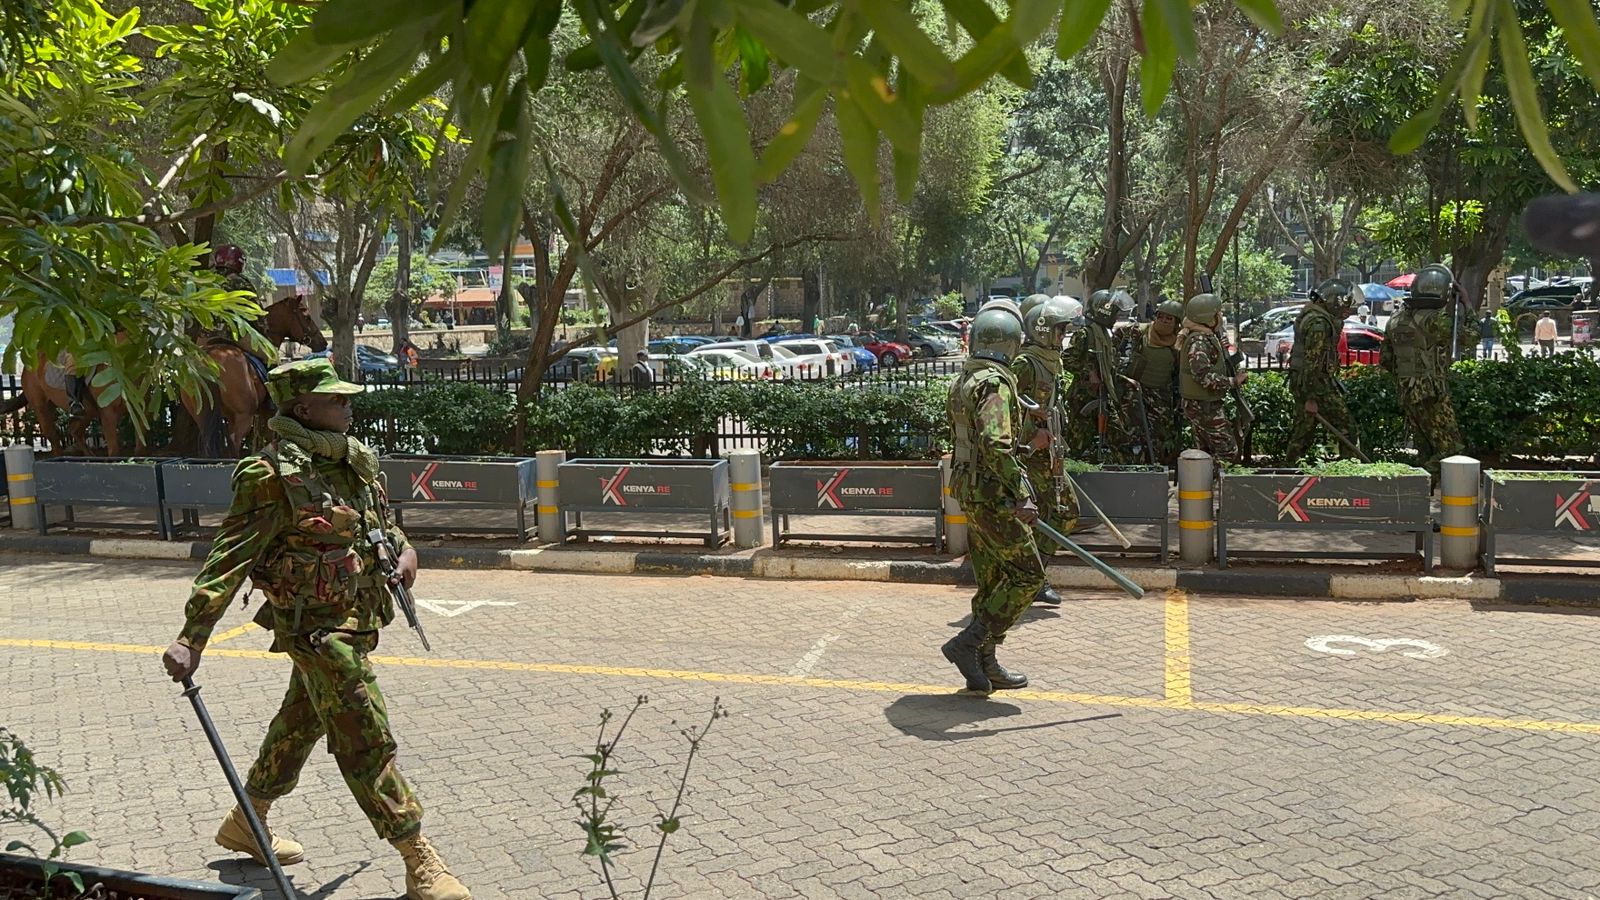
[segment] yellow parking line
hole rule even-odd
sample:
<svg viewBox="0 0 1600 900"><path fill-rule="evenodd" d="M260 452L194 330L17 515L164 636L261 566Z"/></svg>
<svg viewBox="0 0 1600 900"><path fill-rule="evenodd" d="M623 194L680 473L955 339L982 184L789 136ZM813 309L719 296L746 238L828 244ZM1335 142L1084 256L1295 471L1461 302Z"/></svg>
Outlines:
<svg viewBox="0 0 1600 900"><path fill-rule="evenodd" d="M1167 592L1165 603L1164 630L1165 668L1164 674L1165 696L1168 701L1186 706L1192 702L1192 688L1190 663L1189 618L1186 592L1175 588Z"/></svg>
<svg viewBox="0 0 1600 900"><path fill-rule="evenodd" d="M1452 727L1482 728L1600 735L1600 723L1509 719L1408 711L1382 711L1240 703L1227 703L1052 691L1024 690L1000 692L993 696L1006 700L1196 712ZM658 679L708 683L798 687L896 694L924 694L957 693L950 684L936 685L668 669L483 660L374 656L371 660L382 665L440 669L481 670ZM0 639L0 647L158 655L165 649L155 646L33 639ZM280 653L225 648L205 651L207 657L261 659L282 658Z"/></svg>
<svg viewBox="0 0 1600 900"><path fill-rule="evenodd" d="M208 648L248 633L259 628L254 622L250 622L225 632L212 638L207 644Z"/></svg>

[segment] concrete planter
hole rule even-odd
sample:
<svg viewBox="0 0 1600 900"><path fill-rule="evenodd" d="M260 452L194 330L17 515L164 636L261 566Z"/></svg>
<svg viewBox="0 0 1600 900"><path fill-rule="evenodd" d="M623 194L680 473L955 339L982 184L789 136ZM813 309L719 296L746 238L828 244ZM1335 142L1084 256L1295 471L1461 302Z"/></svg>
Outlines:
<svg viewBox="0 0 1600 900"><path fill-rule="evenodd" d="M1415 547L1411 552L1381 553L1318 551L1315 558L1364 559L1420 559L1425 572L1432 569L1431 487L1428 475L1421 469L1397 477L1318 476L1295 469L1264 469L1248 474L1223 473L1217 518L1218 566L1226 568L1228 556L1226 537L1228 530L1245 529L1288 531L1338 530L1388 532L1413 535ZM1235 551L1234 555L1273 558L1305 558L1306 554L1295 551Z"/></svg>
<svg viewBox="0 0 1600 900"><path fill-rule="evenodd" d="M89 522L76 518L76 509L80 507L119 507L150 508L156 510L156 528L163 539L170 536L162 511L162 470L167 460L147 458L58 457L36 460L35 472L39 508L39 532L44 535L48 530L46 507L52 505L65 507L67 517L57 525L85 525L97 528L146 528L144 524Z"/></svg>
<svg viewBox="0 0 1600 900"><path fill-rule="evenodd" d="M730 526L731 492L727 459L574 459L559 466L559 490L561 514L574 513L574 524L567 532L580 540L592 535L647 537L700 537L711 547L721 545ZM653 516L705 515L709 523L708 531L647 531L584 527L582 513L620 513Z"/></svg>
<svg viewBox="0 0 1600 900"><path fill-rule="evenodd" d="M831 462L783 461L774 463L769 470L774 546L793 539L853 540L877 542L926 543L928 537L897 535L854 535L831 533L798 534L789 530L789 517L798 515L893 516L927 516L935 522L931 540L936 551L944 549L942 486L938 462L898 462L874 461L839 463Z"/></svg>
<svg viewBox="0 0 1600 900"><path fill-rule="evenodd" d="M1119 544L1102 542L1084 543L1085 548L1098 551L1154 553L1160 562L1166 562L1169 539L1168 515L1171 474L1164 466L1104 466L1097 470L1072 473L1073 480L1115 524L1155 526L1159 528L1159 543L1151 545L1136 544L1124 551ZM1081 501L1080 522L1093 524L1098 521Z"/></svg>
<svg viewBox="0 0 1600 900"><path fill-rule="evenodd" d="M534 458L478 456L435 456L399 454L382 458L381 465L398 521L402 521L407 508L473 509L503 509L515 511L515 534L520 541L528 538L527 509L538 498ZM490 532L506 529L481 528L476 530Z"/></svg>
<svg viewBox="0 0 1600 900"><path fill-rule="evenodd" d="M1528 534L1573 538L1592 538L1600 536L1600 472L1577 472L1561 473L1507 470L1487 470L1482 475L1479 518L1483 533L1482 562L1487 573L1494 574L1497 561L1537 563L1543 565L1593 565L1593 561L1579 561L1526 557L1496 557L1496 535L1502 533Z"/></svg>
<svg viewBox="0 0 1600 900"><path fill-rule="evenodd" d="M198 882L80 864L57 862L59 872L76 872L81 876L86 887L101 884L104 890L132 900L261 900L261 892L254 888L210 882ZM0 852L0 875L34 877L41 883L43 879L38 859Z"/></svg>
<svg viewBox="0 0 1600 900"><path fill-rule="evenodd" d="M184 458L167 462L162 471L163 520L171 537L199 529L199 512L225 510L231 506L233 494L231 480L239 460Z"/></svg>

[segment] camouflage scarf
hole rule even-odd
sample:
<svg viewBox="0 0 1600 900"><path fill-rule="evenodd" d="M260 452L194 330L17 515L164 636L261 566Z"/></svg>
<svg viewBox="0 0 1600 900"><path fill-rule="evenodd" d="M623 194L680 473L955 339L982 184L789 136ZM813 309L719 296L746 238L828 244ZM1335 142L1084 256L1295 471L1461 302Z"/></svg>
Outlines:
<svg viewBox="0 0 1600 900"><path fill-rule="evenodd" d="M374 451L358 439L343 433L310 429L292 417L281 413L268 420L268 427L281 438L296 445L310 454L334 460L346 460L362 479L369 482L378 480L379 464Z"/></svg>

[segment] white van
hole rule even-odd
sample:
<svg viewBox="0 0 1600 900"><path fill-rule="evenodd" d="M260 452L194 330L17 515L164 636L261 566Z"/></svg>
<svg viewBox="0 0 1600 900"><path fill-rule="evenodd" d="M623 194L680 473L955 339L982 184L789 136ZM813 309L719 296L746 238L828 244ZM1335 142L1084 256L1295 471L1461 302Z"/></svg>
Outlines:
<svg viewBox="0 0 1600 900"><path fill-rule="evenodd" d="M771 344L764 340L758 340L752 339L720 342L700 345L695 350L728 349L741 351L751 356L766 362L772 362L775 357Z"/></svg>

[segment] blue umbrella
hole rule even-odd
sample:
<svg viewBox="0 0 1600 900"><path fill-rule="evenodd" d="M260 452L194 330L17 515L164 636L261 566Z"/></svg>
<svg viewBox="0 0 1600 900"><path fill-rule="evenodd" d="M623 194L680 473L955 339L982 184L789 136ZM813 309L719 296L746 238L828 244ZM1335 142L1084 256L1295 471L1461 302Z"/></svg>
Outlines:
<svg viewBox="0 0 1600 900"><path fill-rule="evenodd" d="M1370 302L1386 302L1406 296L1404 292L1394 289L1382 284L1372 283L1362 283L1359 287L1364 297Z"/></svg>

